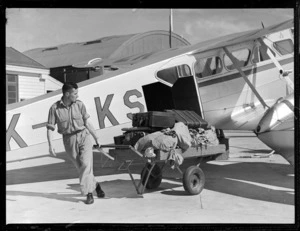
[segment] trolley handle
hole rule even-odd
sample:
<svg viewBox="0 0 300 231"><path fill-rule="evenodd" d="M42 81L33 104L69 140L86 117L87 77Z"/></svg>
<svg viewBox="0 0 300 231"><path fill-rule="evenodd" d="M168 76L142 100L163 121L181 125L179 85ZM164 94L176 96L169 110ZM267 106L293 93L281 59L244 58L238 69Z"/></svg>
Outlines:
<svg viewBox="0 0 300 231"><path fill-rule="evenodd" d="M116 159L108 154L109 153L103 152L105 151L101 148L104 146L100 146L100 147L97 145L93 145L93 149L95 149L99 151L99 152L107 157L112 160L114 160Z"/></svg>
<svg viewBox="0 0 300 231"><path fill-rule="evenodd" d="M112 148L125 149L129 149L133 151L135 153L141 157L144 157L144 155L142 154L130 145L114 145L110 144L112 145L101 145L100 148ZM99 146L95 145L93 146L97 146L97 147Z"/></svg>

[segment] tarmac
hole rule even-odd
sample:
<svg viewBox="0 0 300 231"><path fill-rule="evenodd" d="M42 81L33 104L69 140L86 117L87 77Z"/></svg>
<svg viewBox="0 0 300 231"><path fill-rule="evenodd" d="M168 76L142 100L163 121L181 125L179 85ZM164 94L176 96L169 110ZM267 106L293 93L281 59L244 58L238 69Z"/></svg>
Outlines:
<svg viewBox="0 0 300 231"><path fill-rule="evenodd" d="M90 205L85 204L85 197L80 194L79 183L76 170L63 152L58 154L57 158L45 155L37 155L23 159L11 160L7 157L6 192L6 224L22 224L63 223L69 226L82 223L107 223L138 224L142 223L185 224L222 224L227 223L250 224L295 224L295 216L294 167L279 155L274 153L251 133L225 131L225 135L229 138L230 153L229 160L201 162L199 167L204 171L206 181L203 191L198 195L188 195L183 188L180 172L167 167L163 174L162 184L156 190L146 190L143 195L138 195L125 166L118 162L109 160L98 152L94 152L94 175L101 185L106 195L105 199L94 196L95 202ZM139 182L141 171L145 164L141 159L137 159L129 166L136 182ZM200 162L196 159L186 159L180 168L183 170Z"/></svg>

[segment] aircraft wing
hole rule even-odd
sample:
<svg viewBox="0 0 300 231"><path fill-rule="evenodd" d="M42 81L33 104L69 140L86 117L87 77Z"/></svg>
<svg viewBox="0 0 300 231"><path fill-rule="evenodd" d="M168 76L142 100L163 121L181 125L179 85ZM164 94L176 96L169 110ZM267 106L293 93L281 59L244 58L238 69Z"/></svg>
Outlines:
<svg viewBox="0 0 300 231"><path fill-rule="evenodd" d="M167 49L168 50L150 52L141 54L124 57L117 59L109 59L103 60L102 65L121 67L129 67L133 65L139 64L144 65L149 65L155 62L168 58L170 58L184 54L193 54L210 50L224 47L256 39L261 38L265 36L285 29L292 28L294 25L294 19L291 19L284 22L261 29L257 29L228 35L214 39L209 39L211 40L201 42L193 45L186 46Z"/></svg>
<svg viewBox="0 0 300 231"><path fill-rule="evenodd" d="M244 42L257 39L276 32L290 28L294 27L294 20L292 19L281 23L274 25L261 29L252 30L244 32L237 33L211 40L207 42L199 43L192 46L198 47L199 48L194 50L193 49L192 54L209 50L214 49L220 48Z"/></svg>

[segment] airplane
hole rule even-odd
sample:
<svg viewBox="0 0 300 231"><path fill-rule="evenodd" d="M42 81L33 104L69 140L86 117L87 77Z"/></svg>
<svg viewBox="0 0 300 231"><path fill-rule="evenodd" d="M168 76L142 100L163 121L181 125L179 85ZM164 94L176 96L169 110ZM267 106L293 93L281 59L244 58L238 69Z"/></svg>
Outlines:
<svg viewBox="0 0 300 231"><path fill-rule="evenodd" d="M254 30L227 35L192 45L127 57L117 60L103 60L99 56L82 64L74 64L74 67L85 68L96 68L100 65L114 68L114 70L97 77L78 83L79 89L79 99L84 102L97 133L101 137L103 144L113 144L113 136L118 136L123 128L131 127L132 113L151 111L163 111L167 109L188 110L193 110L210 124L221 130L246 130L254 132L260 140L277 153L282 155L290 164L294 164L294 34L293 19L271 26ZM6 154L8 159L26 158L38 151L40 155L49 155L46 131L46 123L50 106L61 98L62 94L61 89L57 91L6 106ZM64 152L61 134L54 132L54 144L57 152Z"/></svg>

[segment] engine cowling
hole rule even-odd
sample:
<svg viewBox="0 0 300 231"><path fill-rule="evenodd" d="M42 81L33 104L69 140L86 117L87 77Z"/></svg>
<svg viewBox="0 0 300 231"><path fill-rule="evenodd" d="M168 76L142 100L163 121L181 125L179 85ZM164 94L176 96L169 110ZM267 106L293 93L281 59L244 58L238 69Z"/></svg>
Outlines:
<svg viewBox="0 0 300 231"><path fill-rule="evenodd" d="M294 165L295 140L294 139L294 94L291 94L286 97L279 99L271 108L267 110L265 114L259 123L256 130L256 134L261 141L271 148L277 153L282 155L288 162Z"/></svg>

